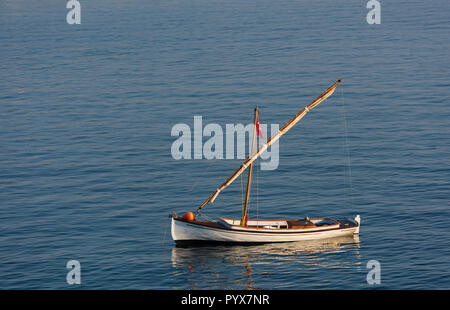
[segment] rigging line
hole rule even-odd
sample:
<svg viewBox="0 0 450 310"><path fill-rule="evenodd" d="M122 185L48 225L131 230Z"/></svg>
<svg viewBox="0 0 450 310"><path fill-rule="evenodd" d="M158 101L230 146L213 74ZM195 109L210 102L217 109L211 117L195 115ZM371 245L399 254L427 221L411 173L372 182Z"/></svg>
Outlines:
<svg viewBox="0 0 450 310"><path fill-rule="evenodd" d="M193 184L189 190L188 189L187 193L191 193L198 184L200 182L201 178L198 178ZM212 159L214 160L209 160L210 162L205 171L204 170L204 174L208 173L212 165L213 164L217 162L217 159ZM178 199L179 201L184 202L188 197L188 195L184 195L180 197L178 197Z"/></svg>
<svg viewBox="0 0 450 310"><path fill-rule="evenodd" d="M344 98L343 85L342 83L341 91L342 105L342 109L341 109L344 122L344 145L347 157L347 163L349 183L350 197L350 202L352 208L354 204L353 197L352 178L351 167L350 150L348 138L348 127L347 120L345 112L345 105Z"/></svg>
<svg viewBox="0 0 450 310"><path fill-rule="evenodd" d="M256 218L257 220L256 225L258 229L259 223L259 171L261 168L261 159L259 158L258 157L255 163L256 169ZM259 148L261 143L260 138L262 137L257 136L256 141L257 147ZM260 123L262 119L260 110L258 110L258 117ZM261 136L263 136L262 130L261 132Z"/></svg>
<svg viewBox="0 0 450 310"><path fill-rule="evenodd" d="M261 160L257 159L258 167L256 167L256 210L257 228L259 225L259 178L258 178L260 166L260 161Z"/></svg>
<svg viewBox="0 0 450 310"><path fill-rule="evenodd" d="M257 219L256 226L258 227L259 212L258 197L259 193L259 189L258 170L260 169L259 158L257 158L254 163L254 167L256 171L255 173L256 175L256 221ZM261 138L255 131L256 137L255 141L256 147L257 150L260 146L260 138ZM261 120L261 113L259 109L258 108L257 119L260 124ZM263 134L261 129L259 129L260 135L262 136Z"/></svg>

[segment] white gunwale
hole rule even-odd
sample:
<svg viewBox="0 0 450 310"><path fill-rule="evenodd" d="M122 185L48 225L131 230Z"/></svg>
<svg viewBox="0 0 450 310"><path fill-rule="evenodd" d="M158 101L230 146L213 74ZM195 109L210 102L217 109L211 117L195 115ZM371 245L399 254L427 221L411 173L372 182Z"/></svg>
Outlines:
<svg viewBox="0 0 450 310"><path fill-rule="evenodd" d="M218 242L249 243L282 242L287 242L316 239L329 238L355 234L359 233L359 222L355 220L340 220L338 225L328 225L319 229L283 229L250 229L243 227L229 228L216 221L190 221L184 220L178 217L172 217L172 237L175 242L193 242L197 241Z"/></svg>

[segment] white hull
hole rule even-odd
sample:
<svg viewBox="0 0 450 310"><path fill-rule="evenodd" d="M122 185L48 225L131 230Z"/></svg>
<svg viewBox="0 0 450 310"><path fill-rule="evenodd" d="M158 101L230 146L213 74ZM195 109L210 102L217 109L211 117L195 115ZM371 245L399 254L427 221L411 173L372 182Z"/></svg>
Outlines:
<svg viewBox="0 0 450 310"><path fill-rule="evenodd" d="M245 243L293 242L297 241L329 238L347 236L359 233L359 215L353 220L345 220L349 225L338 224L319 227L296 229L287 229L265 228L261 227L253 228L240 227L236 225L229 225L222 219L217 222L209 222L217 225L200 224L195 221L191 222L172 217L171 233L172 237L175 242L220 242ZM234 220L227 220L229 222Z"/></svg>

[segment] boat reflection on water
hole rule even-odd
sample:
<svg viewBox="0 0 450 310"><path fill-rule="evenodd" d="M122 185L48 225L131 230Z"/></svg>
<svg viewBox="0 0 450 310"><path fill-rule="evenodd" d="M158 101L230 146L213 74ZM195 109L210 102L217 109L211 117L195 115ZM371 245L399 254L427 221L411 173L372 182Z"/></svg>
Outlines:
<svg viewBox="0 0 450 310"><path fill-rule="evenodd" d="M189 246L175 246L172 250L172 264L176 276L185 280L183 288L216 289L246 289L299 288L299 279L316 277L323 278L324 286L332 277L341 276L345 274L361 272L361 260L359 252L359 235L352 236L319 240L284 243L272 243L257 245L211 245Z"/></svg>

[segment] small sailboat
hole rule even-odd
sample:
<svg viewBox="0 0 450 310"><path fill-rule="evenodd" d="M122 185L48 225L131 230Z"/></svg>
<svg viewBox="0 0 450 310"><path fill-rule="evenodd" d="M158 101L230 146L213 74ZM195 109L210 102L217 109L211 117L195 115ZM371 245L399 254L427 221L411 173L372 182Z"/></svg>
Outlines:
<svg viewBox="0 0 450 310"><path fill-rule="evenodd" d="M343 80L339 79L331 86L290 120L276 133L254 152L255 136L259 135L258 108L255 108L252 144L252 152L242 164L208 198L197 210L196 215L190 211L181 217L171 213L171 234L173 239L177 244L184 243L211 242L244 243L256 243L289 242L347 236L359 233L360 223L360 218L359 214L354 219L309 218L278 220L248 220L247 213L251 182L253 162L269 147L297 123L312 109L333 94L337 86ZM242 174L248 168L248 174L245 197L241 219L220 218L216 221L201 219L200 210L209 203L213 203L220 193Z"/></svg>

